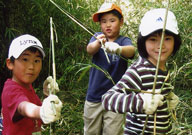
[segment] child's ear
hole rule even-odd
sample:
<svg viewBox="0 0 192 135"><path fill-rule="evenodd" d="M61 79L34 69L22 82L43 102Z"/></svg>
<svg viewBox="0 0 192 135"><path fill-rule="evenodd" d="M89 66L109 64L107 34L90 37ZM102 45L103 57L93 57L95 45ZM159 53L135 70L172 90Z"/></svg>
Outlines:
<svg viewBox="0 0 192 135"><path fill-rule="evenodd" d="M122 17L120 21L120 26L123 26L124 21Z"/></svg>
<svg viewBox="0 0 192 135"><path fill-rule="evenodd" d="M10 59L6 59L6 65L9 70L13 70L13 66L14 66L12 61Z"/></svg>

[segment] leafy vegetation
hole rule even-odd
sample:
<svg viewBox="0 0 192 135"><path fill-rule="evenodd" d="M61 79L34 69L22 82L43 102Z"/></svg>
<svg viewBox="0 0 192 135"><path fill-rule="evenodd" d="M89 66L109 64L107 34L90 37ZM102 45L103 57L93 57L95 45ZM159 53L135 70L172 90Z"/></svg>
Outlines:
<svg viewBox="0 0 192 135"><path fill-rule="evenodd" d="M58 43L55 42L55 52L57 80L60 87L60 92L56 94L62 99L63 103L62 116L61 120L49 126L43 126L43 134L49 134L51 128L56 135L83 135L83 108L88 82L88 71L91 66L91 58L86 52L86 46L91 36L90 34L85 31L59 10L48 0L0 0L0 45L0 63L1 67L0 72L1 75L0 80L0 90L2 90L4 81L10 76L10 72L6 69L5 60L7 57L7 50L12 39L17 36L26 33L31 34L39 38L43 45L46 52L46 57L44 60L43 68L39 78L35 81L34 86L39 96L43 99L42 88L43 82L48 75L52 75L51 63L49 60L51 56L49 52L50 50L50 17L52 17L57 35ZM176 109L177 115L177 121L175 125L176 129L175 134L182 135L187 135L192 134L192 84L192 15L192 5L190 0L170 0L170 4L169 8L174 12L177 18L182 39L182 45L180 51L169 61L168 65L171 71L172 82L175 86L175 93L179 96L181 101ZM135 45L138 31L138 27L141 18L148 9L160 7L166 7L166 1L134 0L107 0L115 2L123 9L125 19L125 23L121 31L122 34L130 37ZM58 4L94 31L100 31L99 24L93 23L91 15L96 12L104 0L54 0L54 2Z"/></svg>

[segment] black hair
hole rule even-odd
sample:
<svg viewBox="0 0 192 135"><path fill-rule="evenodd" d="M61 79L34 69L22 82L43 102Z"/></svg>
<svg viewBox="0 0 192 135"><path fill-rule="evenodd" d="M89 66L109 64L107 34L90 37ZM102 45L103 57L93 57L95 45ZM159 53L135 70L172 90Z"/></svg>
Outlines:
<svg viewBox="0 0 192 135"><path fill-rule="evenodd" d="M43 56L40 50L35 47L30 47L25 50L28 50L33 53L36 53L38 51L40 54L40 56L43 60Z"/></svg>
<svg viewBox="0 0 192 135"><path fill-rule="evenodd" d="M100 21L102 16L105 14L111 13L119 18L120 21L122 17L123 19L123 17L118 11L114 9L115 10L108 11L110 12L100 13L98 16L98 20Z"/></svg>
<svg viewBox="0 0 192 135"><path fill-rule="evenodd" d="M10 60L13 64L14 63L15 59L12 55L10 58Z"/></svg>
<svg viewBox="0 0 192 135"><path fill-rule="evenodd" d="M158 30L146 36L142 36L140 32L138 35L137 42L137 46L139 54L141 57L146 58L148 57L148 54L146 50L146 46L145 43L148 38L149 37L153 34L155 33L160 34L162 33L162 30ZM174 48L172 53L173 57L178 50L179 50L181 43L181 38L179 34L177 35L167 30L166 29L165 34L168 35L173 36L174 38Z"/></svg>
<svg viewBox="0 0 192 135"><path fill-rule="evenodd" d="M39 49L38 49L35 47L30 47L25 50L28 50L33 53L36 53L38 51L40 54L40 56L43 60L43 56ZM15 60L15 59L12 55L10 58L10 59L13 64Z"/></svg>

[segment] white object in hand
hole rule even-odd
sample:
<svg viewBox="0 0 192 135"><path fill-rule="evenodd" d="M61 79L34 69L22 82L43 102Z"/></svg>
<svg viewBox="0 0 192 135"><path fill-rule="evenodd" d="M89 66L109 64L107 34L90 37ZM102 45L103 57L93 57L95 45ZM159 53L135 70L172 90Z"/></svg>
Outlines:
<svg viewBox="0 0 192 135"><path fill-rule="evenodd" d="M53 80L52 76L48 76L44 82L43 85L43 92L47 97L49 94L49 90L51 90L51 93L55 92L55 93L59 92L59 88L57 82L55 81L54 83L54 78Z"/></svg>
<svg viewBox="0 0 192 135"><path fill-rule="evenodd" d="M179 102L179 97L177 96L172 92L170 92L168 96L167 95L169 109L173 110L173 108L174 110Z"/></svg>
<svg viewBox="0 0 192 135"><path fill-rule="evenodd" d="M40 117L44 124L48 124L57 120L59 120L59 119L61 115L62 102L60 100L56 95L50 95L46 98L45 98L43 102L41 107L40 108ZM53 107L54 104L54 109Z"/></svg>
<svg viewBox="0 0 192 135"><path fill-rule="evenodd" d="M106 52L113 54L119 54L120 55L122 51L122 46L121 46L114 42L106 42L105 44L105 48Z"/></svg>
<svg viewBox="0 0 192 135"><path fill-rule="evenodd" d="M164 99L163 95L159 94L151 95L153 94L144 93L140 94L140 95L144 102L143 105L144 112L147 114L153 114L156 110L158 106L162 106L163 105L163 101L162 100Z"/></svg>

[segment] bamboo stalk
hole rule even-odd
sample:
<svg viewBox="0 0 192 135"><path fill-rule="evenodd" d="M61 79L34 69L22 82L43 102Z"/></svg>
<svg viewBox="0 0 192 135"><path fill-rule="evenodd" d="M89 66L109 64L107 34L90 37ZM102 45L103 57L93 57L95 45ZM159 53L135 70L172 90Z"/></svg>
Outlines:
<svg viewBox="0 0 192 135"><path fill-rule="evenodd" d="M50 38L51 42L52 54L52 63L53 73L54 87L55 89L56 84L56 75L55 60L55 55L54 51L55 53L54 46L54 42L53 29L52 25L53 25L52 17L50 17ZM56 111L54 102L51 102L52 109L54 113L54 115L56 115ZM50 135L53 133L52 126L51 122L50 125ZM49 94L52 94L52 92L50 88L49 90ZM55 94L55 90L54 88L53 90L53 94Z"/></svg>
<svg viewBox="0 0 192 135"><path fill-rule="evenodd" d="M163 42L164 42L164 38L166 25L168 12L169 4L169 0L168 1L168 2L166 10L164 22L163 29L161 37L160 45L160 49L158 57L158 61L157 62L155 76L153 86L153 90L152 88L153 93L152 94L154 95L155 94L155 90L157 79L157 78L159 67L161 55ZM154 118L154 133L152 134L156 135L156 120L155 119L156 113L155 111ZM145 128L147 123L147 121L145 121L145 123L142 133L144 135ZM146 119L148 119L149 115L147 115ZM152 97L153 99L153 95Z"/></svg>
<svg viewBox="0 0 192 135"><path fill-rule="evenodd" d="M51 38L52 52L52 63L53 73L54 87L55 89L56 83L56 72L55 59L55 55L54 42L53 30L52 23L53 25L52 17L50 17L50 27L51 37L49 38ZM55 94L55 90L53 90L53 94Z"/></svg>
<svg viewBox="0 0 192 135"><path fill-rule="evenodd" d="M55 55L54 51L55 53L54 46L54 41L53 30L52 26L53 22L52 21L52 17L50 17L50 30L51 36L50 40L51 38L52 52L52 64L53 68L52 66L53 70L53 76L54 84L54 88L56 87L56 75L55 60ZM55 115L56 115L56 113L55 106L53 102L50 102L53 104L51 104ZM52 94L52 92L49 88L49 94ZM53 94L55 94L55 89L54 89L53 90Z"/></svg>
<svg viewBox="0 0 192 135"><path fill-rule="evenodd" d="M142 131L142 135L144 135L144 132L146 128L146 123L147 125L148 119L150 117L146 117L144 126Z"/></svg>
<svg viewBox="0 0 192 135"><path fill-rule="evenodd" d="M156 135L156 123L157 113L155 111L154 118L154 135Z"/></svg>
<svg viewBox="0 0 192 135"><path fill-rule="evenodd" d="M144 93L153 94L153 91L152 93L152 91L141 90L137 89L133 89L129 88L130 89L126 88L124 89L131 92L140 93ZM160 94L159 93L155 93L154 94L156 94Z"/></svg>

